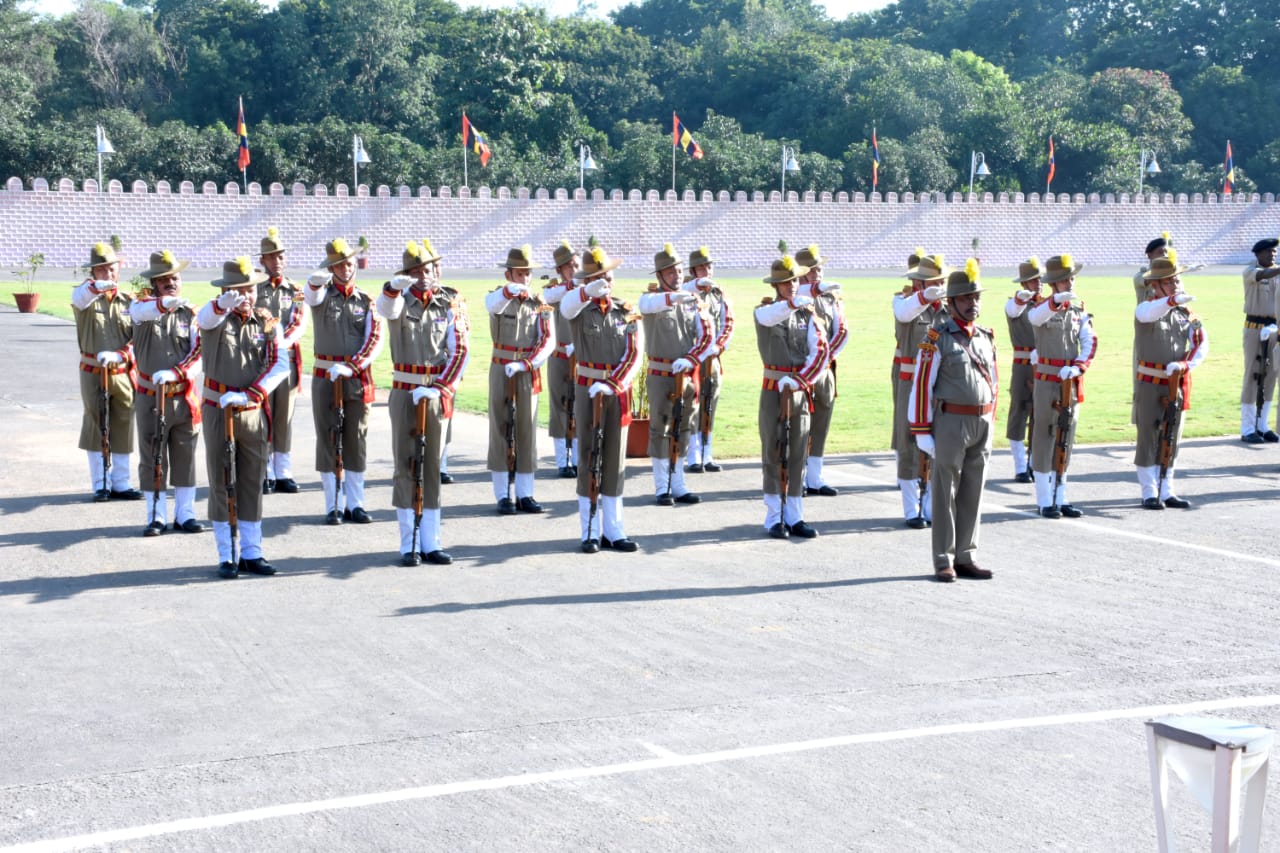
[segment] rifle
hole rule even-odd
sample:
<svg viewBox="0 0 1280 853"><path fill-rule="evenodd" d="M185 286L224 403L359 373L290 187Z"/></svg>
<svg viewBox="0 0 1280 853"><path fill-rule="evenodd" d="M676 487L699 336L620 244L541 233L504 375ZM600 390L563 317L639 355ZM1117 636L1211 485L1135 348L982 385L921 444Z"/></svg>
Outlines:
<svg viewBox="0 0 1280 853"><path fill-rule="evenodd" d="M101 448L103 475L102 490L109 490L109 474L112 466L111 455L110 430L110 381L109 368L105 365L100 366L101 374L101 382L99 394L99 424L101 435Z"/></svg>
<svg viewBox="0 0 1280 853"><path fill-rule="evenodd" d="M923 451L918 451L919 455L918 468L918 478L917 517L924 519L925 497L931 476L932 458L929 454Z"/></svg>
<svg viewBox="0 0 1280 853"><path fill-rule="evenodd" d="M1260 343L1260 350L1255 359L1259 365L1253 375L1256 383L1256 395L1255 404L1256 408L1255 425L1255 431L1261 432L1265 430L1265 424L1261 424L1263 410L1265 403L1266 378L1271 361L1271 343L1269 339Z"/></svg>
<svg viewBox="0 0 1280 853"><path fill-rule="evenodd" d="M592 439L589 460L588 494L589 502L589 514L587 534L589 540L598 508L600 487L602 472L604 436L604 394L598 394L592 401Z"/></svg>
<svg viewBox="0 0 1280 853"><path fill-rule="evenodd" d="M342 500L344 464L343 459L343 440L345 424L345 406L343 392L343 377L339 376L331 382L333 392L332 403L335 413L335 425L333 433L335 488L335 499L332 511L337 512Z"/></svg>
<svg viewBox="0 0 1280 853"><path fill-rule="evenodd" d="M708 378L706 384L700 389L701 395L700 419L699 430L701 435L702 451L705 457L705 450L712 428L712 420L714 412L714 402L709 380L711 373L710 368L702 374Z"/></svg>
<svg viewBox="0 0 1280 853"><path fill-rule="evenodd" d="M1064 379L1061 383L1059 400L1055 401L1053 406L1057 413L1052 466L1055 477L1054 490L1052 504L1056 506L1062 481L1068 467L1071 449L1070 438L1074 401L1074 379Z"/></svg>
<svg viewBox="0 0 1280 853"><path fill-rule="evenodd" d="M670 437L668 457L669 461L666 491L670 495L673 473L679 462L679 447L681 424L683 418L685 377L685 373L677 373L674 378L675 384L673 392L668 395L668 399L672 401Z"/></svg>
<svg viewBox="0 0 1280 853"><path fill-rule="evenodd" d="M160 496L164 486L163 461L163 452L165 440L166 423L165 412L165 383L157 383L156 392L157 403L155 409L157 416L153 455L153 502L151 523L155 523L160 501Z"/></svg>
<svg viewBox="0 0 1280 853"><path fill-rule="evenodd" d="M428 401L424 398L418 402L416 407L415 452L413 462L414 487L413 498L414 523L412 537L412 553L417 554L419 550L421 520L423 515L427 415Z"/></svg>
<svg viewBox="0 0 1280 853"><path fill-rule="evenodd" d="M1167 379L1168 393L1161 397L1162 414L1157 426L1160 432L1159 436L1158 453L1159 475L1157 497L1163 490L1163 484L1172 465L1177 443L1181 416L1181 395L1180 382L1183 371L1177 371Z"/></svg>
<svg viewBox="0 0 1280 853"><path fill-rule="evenodd" d="M231 543L231 563L238 563L238 529L236 483L236 450L235 427L235 407L227 407L223 409L225 433L223 459L223 477L226 496Z"/></svg>
<svg viewBox="0 0 1280 853"><path fill-rule="evenodd" d="M575 400L576 386L576 355L571 355L569 361L569 367L566 377L567 391L562 399L567 415L566 444L568 448L566 459L573 459L572 444L576 436Z"/></svg>
<svg viewBox="0 0 1280 853"><path fill-rule="evenodd" d="M789 449L791 425L792 391L781 391L781 401L779 421L779 438L778 443L780 492L784 505L789 489Z"/></svg>
<svg viewBox="0 0 1280 853"><path fill-rule="evenodd" d="M506 456L508 472L507 493L508 500L514 501L514 492L517 462L516 449L516 395L517 391L515 376L509 376L507 380L505 406L506 415L505 426Z"/></svg>

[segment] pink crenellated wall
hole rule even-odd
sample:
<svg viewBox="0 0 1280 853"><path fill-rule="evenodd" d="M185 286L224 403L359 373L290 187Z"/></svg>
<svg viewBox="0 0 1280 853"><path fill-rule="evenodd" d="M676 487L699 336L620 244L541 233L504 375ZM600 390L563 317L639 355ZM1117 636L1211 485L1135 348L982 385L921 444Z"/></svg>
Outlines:
<svg viewBox="0 0 1280 853"><path fill-rule="evenodd" d="M212 268L237 255L255 256L268 226L278 226L296 271L322 259L326 239L368 237L372 266L383 269L398 267L405 241L427 237L453 269L488 268L502 262L509 248L527 243L549 264L551 251L564 237L581 249L591 234L632 269L647 266L664 242L672 242L681 254L704 244L723 268L767 267L781 238L794 249L817 242L832 268L899 268L917 245L955 261L972 253L972 238L981 238L978 254L986 264L1011 266L1028 256L1069 252L1090 265L1139 263L1146 241L1166 230L1172 233L1184 261L1240 264L1253 260L1248 248L1260 237L1280 236L1280 210L1273 195L1196 196L998 195L887 195L788 193L784 202L778 193L631 191L460 188L358 187L353 196L346 185L270 185L266 191L253 182L245 194L237 183L169 186L135 182L128 192L114 179L102 193L94 181L30 181L11 177L0 194L0 263L14 265L33 252L43 252L49 266L68 267L84 263L90 243L119 234L128 266L144 266L148 252L166 247L198 267Z"/></svg>

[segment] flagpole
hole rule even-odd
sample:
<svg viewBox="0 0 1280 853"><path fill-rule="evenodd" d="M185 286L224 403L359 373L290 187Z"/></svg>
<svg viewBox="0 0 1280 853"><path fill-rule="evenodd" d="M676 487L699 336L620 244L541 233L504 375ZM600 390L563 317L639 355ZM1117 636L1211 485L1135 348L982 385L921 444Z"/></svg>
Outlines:
<svg viewBox="0 0 1280 853"><path fill-rule="evenodd" d="M675 112L673 110L673 130L672 161L672 191L675 192L676 188L676 147L677 149L674 130L675 130L676 116Z"/></svg>

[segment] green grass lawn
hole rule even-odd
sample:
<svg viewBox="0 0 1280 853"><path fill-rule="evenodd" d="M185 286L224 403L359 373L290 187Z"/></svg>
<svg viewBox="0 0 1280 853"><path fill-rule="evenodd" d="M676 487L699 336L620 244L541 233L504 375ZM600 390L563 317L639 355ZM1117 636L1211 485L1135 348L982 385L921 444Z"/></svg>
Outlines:
<svg viewBox="0 0 1280 853"><path fill-rule="evenodd" d="M843 298L852 336L839 361L839 397L828 445L829 453L888 449L892 406L889 375L893 344L892 297L905 282L900 278L846 278ZM1078 435L1082 443L1125 442L1134 436L1129 420L1132 379L1130 375L1134 297L1129 277L1091 277L1086 274L1077 279L1077 289L1092 314L1099 341L1098 357L1087 375ZM1186 436L1236 434L1239 426L1239 389L1243 371L1241 361L1242 296L1238 275L1188 275L1184 286L1198 299L1191 307L1203 318L1211 343L1209 358L1194 372L1193 406L1184 425ZM751 311L772 289L755 278L718 279L734 302L737 330L723 361L726 376L717 419L717 454L724 457L757 455L756 408L761 372ZM492 348L482 297L501 280L495 277L449 279L466 298L472 319L471 363L457 399L462 410L487 412L486 377ZM1002 437L1011 353L1003 305L1016 288L1003 277L984 281L988 290L980 322L995 328L1002 376L997 445L1006 445ZM69 297L73 282L37 282L41 295L40 312L71 320ZM183 293L196 305L217 294L207 281L186 281ZM646 279L620 278L615 290L631 299L647 287ZM375 370L379 388L389 388L390 352L385 347ZM17 282L0 283L0 300L12 304ZM383 278L368 275L359 281L365 290L376 292ZM309 365L310 341L304 345L304 365ZM293 270L294 277L305 278L306 272Z"/></svg>

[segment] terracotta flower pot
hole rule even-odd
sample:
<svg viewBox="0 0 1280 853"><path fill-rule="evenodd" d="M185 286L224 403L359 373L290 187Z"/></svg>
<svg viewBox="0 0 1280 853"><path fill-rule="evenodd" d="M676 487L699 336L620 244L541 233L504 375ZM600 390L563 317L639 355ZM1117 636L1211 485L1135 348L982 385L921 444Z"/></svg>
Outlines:
<svg viewBox="0 0 1280 853"><path fill-rule="evenodd" d="M626 453L626 458L643 458L648 456L649 428L650 422L649 418L634 418L628 427Z"/></svg>
<svg viewBox="0 0 1280 853"><path fill-rule="evenodd" d="M14 294L16 304L20 313L32 313L36 312L40 298L40 293L34 292L30 293L20 292Z"/></svg>
<svg viewBox="0 0 1280 853"><path fill-rule="evenodd" d="M369 265L369 261L368 257L362 255L357 257L357 261L358 269L362 270L367 269Z"/></svg>

